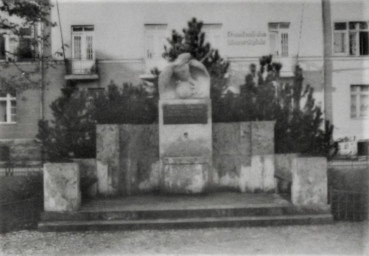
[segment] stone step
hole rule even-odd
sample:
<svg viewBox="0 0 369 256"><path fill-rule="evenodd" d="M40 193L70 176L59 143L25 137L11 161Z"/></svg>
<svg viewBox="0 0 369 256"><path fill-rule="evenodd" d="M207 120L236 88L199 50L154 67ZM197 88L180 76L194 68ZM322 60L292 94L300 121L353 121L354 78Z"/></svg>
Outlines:
<svg viewBox="0 0 369 256"><path fill-rule="evenodd" d="M227 207L203 208L166 209L156 210L152 209L140 210L103 210L105 209L97 210L83 210L75 212L43 212L41 215L41 221L56 221L63 220L68 221L79 220L83 221L94 220L132 220L155 219L168 219L191 218L222 217L258 216L274 216L300 214L323 213L328 213L328 211L321 211L302 210L292 206L278 206L271 204L271 205L240 207Z"/></svg>
<svg viewBox="0 0 369 256"><path fill-rule="evenodd" d="M168 219L157 219L135 220L98 220L52 221L43 221L38 224L39 231L67 231L118 230L131 230L154 229L180 229L203 228L230 227L243 227L266 226L297 225L324 224L330 224L334 222L331 214L305 214L303 215L292 215L270 216L263 216L221 217L216 218L212 217L202 218L190 218Z"/></svg>

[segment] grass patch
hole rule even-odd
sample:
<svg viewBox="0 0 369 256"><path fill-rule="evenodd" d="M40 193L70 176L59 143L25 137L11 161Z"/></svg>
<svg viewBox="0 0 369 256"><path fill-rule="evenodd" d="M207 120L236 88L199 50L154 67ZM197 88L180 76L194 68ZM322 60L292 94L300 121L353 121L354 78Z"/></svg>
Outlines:
<svg viewBox="0 0 369 256"><path fill-rule="evenodd" d="M0 232L2 233L16 230L33 228L36 227L39 219L43 201L43 181L42 174L36 174L38 175L20 176L10 176L0 177Z"/></svg>

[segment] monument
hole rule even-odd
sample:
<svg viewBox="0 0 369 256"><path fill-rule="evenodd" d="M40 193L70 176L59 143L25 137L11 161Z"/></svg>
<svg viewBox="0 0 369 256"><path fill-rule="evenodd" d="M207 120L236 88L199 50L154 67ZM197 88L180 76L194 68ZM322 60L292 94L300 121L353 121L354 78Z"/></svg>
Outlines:
<svg viewBox="0 0 369 256"><path fill-rule="evenodd" d="M210 88L210 77L205 67L201 62L196 60L188 53L183 53L163 70L159 77L159 147L161 172L162 176L161 183L161 187L164 192L171 193L200 193L205 192L211 179L212 161L212 126L211 111Z"/></svg>

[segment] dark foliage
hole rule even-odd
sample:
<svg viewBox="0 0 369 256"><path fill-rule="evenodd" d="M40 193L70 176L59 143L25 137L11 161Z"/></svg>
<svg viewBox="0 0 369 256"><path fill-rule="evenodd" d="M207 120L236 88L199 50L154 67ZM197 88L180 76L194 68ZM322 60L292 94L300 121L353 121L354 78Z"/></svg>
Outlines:
<svg viewBox="0 0 369 256"><path fill-rule="evenodd" d="M280 77L281 64L272 62L272 56L264 56L260 58L260 67L257 72L256 65L250 66L250 72L245 79L245 83L241 87L241 91L240 95L234 95L229 93L213 102L213 122L222 122L253 121L276 120L275 131L275 153L300 153L310 155L316 155L333 156L337 151L337 146L333 141L332 137L333 133L333 127L327 120L323 120L322 112L320 107L316 106L313 94L314 90L310 85L303 86L303 72L297 65L292 84L282 83Z"/></svg>
<svg viewBox="0 0 369 256"><path fill-rule="evenodd" d="M145 91L141 87L125 84L120 88L113 83L111 83L106 91L99 93L90 93L84 90L77 90L73 88L64 89L62 95L51 104L54 119L51 121L39 121L39 131L37 137L44 145L44 154L52 161L65 161L73 157L78 158L94 158L96 153L96 123L105 124L121 124L125 123L136 124L147 124L157 122L157 98L149 98Z"/></svg>

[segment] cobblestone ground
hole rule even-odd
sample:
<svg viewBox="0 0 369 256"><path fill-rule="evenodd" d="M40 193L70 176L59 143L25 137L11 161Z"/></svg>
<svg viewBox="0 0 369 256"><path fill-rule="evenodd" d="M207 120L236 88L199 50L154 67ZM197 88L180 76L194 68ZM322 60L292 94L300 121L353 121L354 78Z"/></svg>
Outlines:
<svg viewBox="0 0 369 256"><path fill-rule="evenodd" d="M132 254L265 254L361 254L369 255L364 247L368 243L368 222L354 223L345 222L331 225L246 228L203 229L189 230L139 231L95 232L82 232L42 233L35 231L20 231L1 235L1 252L5 255L105 255Z"/></svg>

